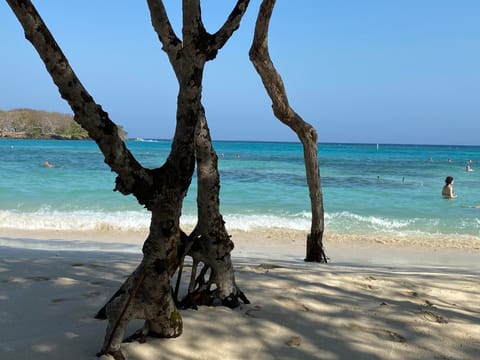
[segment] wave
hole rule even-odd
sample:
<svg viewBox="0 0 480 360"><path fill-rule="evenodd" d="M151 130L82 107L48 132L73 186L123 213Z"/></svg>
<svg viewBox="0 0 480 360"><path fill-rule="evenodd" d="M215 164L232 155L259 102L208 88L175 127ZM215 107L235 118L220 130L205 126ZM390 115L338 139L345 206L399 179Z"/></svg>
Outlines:
<svg viewBox="0 0 480 360"><path fill-rule="evenodd" d="M406 229L419 222L419 219L393 219L371 216L364 216L344 211L339 213L327 214L325 218L326 225L341 226L348 230L360 230L389 231ZM428 219L432 225L438 225L438 219Z"/></svg>
<svg viewBox="0 0 480 360"><path fill-rule="evenodd" d="M44 209L39 211L25 212L6 210L0 210L0 228L15 230L80 231L144 231L148 229L150 222L150 214L146 211L125 211L111 212L89 211L76 211L64 212ZM262 228L283 228L297 230L310 229L310 215L305 213L288 216L257 214L225 214L224 218L229 229L247 231ZM187 214L182 216L181 221L182 226L193 228L197 220L196 214Z"/></svg>
<svg viewBox="0 0 480 360"><path fill-rule="evenodd" d="M147 139L139 137L135 137L137 138L128 139L128 141L142 142L153 143L166 143L170 142L168 140L154 139Z"/></svg>
<svg viewBox="0 0 480 360"><path fill-rule="evenodd" d="M14 230L77 231L89 231L106 232L110 231L129 232L144 232L148 230L150 223L150 213L146 211L119 211L113 212L91 211L86 210L65 212L48 209L43 209L27 213L14 210L0 210L0 228ZM463 235L480 236L480 220L474 221L447 221L436 218L410 218L402 219L377 216L366 216L344 211L325 214L325 226L326 232L341 234L390 234L398 236L442 234L451 235ZM230 213L224 214L227 230L249 231L275 229L282 229L304 231L309 231L311 224L311 212L304 211L295 214L241 213ZM197 220L196 214L183 214L181 220L181 226L187 228L193 228Z"/></svg>
<svg viewBox="0 0 480 360"><path fill-rule="evenodd" d="M333 233L350 235L354 234L363 235L373 234L384 235L390 235L400 237L405 237L412 236L416 237L421 236L425 237L442 235L445 236L472 236L480 239L480 220L474 221L458 221L458 219L446 219L422 217L404 218L391 218L375 216L364 216L349 212L340 212L325 215L325 228Z"/></svg>
<svg viewBox="0 0 480 360"><path fill-rule="evenodd" d="M143 231L149 227L149 214L145 212L132 211L110 212L86 211L74 211L68 212L41 210L33 212L22 212L6 210L0 211L0 228L10 229L33 230L59 230L68 231L72 230L79 231Z"/></svg>

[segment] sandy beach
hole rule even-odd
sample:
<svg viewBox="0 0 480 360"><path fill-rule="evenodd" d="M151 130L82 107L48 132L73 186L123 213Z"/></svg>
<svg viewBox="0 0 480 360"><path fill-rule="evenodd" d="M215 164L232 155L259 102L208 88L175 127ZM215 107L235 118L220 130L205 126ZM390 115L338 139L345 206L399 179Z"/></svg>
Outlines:
<svg viewBox="0 0 480 360"><path fill-rule="evenodd" d="M440 243L391 239L352 239L326 236L327 255L332 259L328 265L303 263L305 235L300 232L287 233L279 230L267 233L255 232L233 232L236 247L233 253L237 282L252 303L233 310L220 307L206 307L183 311L184 334L176 339L148 339L146 344L132 343L123 345L124 353L131 359L139 360L156 359L372 359L477 359L480 353L480 249L462 238ZM104 243L104 251L72 251L23 249L0 246L0 359L93 359L102 344L106 323L92 318L95 313L113 293L141 260L140 246L143 234L79 233L7 233L1 236L4 245L10 240L38 243L45 241L98 241ZM132 243L131 252L115 252L117 242ZM130 324L131 333L142 325L139 321Z"/></svg>

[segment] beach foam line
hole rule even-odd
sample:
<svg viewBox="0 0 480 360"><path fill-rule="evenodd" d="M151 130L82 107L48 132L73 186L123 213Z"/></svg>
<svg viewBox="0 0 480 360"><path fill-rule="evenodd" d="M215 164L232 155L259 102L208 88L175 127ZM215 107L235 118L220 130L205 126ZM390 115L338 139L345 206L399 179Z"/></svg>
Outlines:
<svg viewBox="0 0 480 360"><path fill-rule="evenodd" d="M85 210L75 211L60 211L41 209L41 210L29 212L23 212L12 210L4 210L0 211L0 228L11 229L36 230L43 230L104 231L112 231L116 230L125 231L142 231L148 227L150 218L148 212L132 211L106 212Z"/></svg>
<svg viewBox="0 0 480 360"><path fill-rule="evenodd" d="M27 212L22 212L14 210L0 210L0 228L9 229L39 230L108 231L144 231L149 228L150 214L146 211L123 211L109 212L82 210L78 211L62 211L43 209L37 211ZM224 214L225 219L231 229L248 231L257 228L284 228L298 230L302 230L310 227L310 214L303 214L285 215L253 214ZM181 217L182 226L191 227L195 226L197 219L197 214L186 214Z"/></svg>
<svg viewBox="0 0 480 360"><path fill-rule="evenodd" d="M144 210L132 211L110 211L84 210L62 211L45 208L35 211L0 210L0 228L5 229L35 230L98 231L134 231L144 231L149 228L150 218L150 213ZM363 216L349 212L343 211L325 214L325 226L334 232L353 233L371 233L372 231L396 235L424 233L425 235L439 233L439 219L393 219L371 216ZM227 213L223 214L228 229L235 230L250 231L260 229L287 229L300 231L309 229L311 225L311 212L304 211L297 213ZM192 214L186 213L181 218L181 226L190 227L195 226L197 219L196 213ZM459 232L469 227L457 221ZM480 219L477 226L480 232ZM467 235L478 235L478 233Z"/></svg>

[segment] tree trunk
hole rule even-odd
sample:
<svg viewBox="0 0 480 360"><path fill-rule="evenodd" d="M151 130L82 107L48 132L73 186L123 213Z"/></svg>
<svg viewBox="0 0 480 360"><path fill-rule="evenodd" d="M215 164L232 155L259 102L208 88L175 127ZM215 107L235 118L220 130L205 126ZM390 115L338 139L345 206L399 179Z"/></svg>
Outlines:
<svg viewBox="0 0 480 360"><path fill-rule="evenodd" d="M292 129L297 134L303 145L307 180L310 198L312 215L311 232L307 237L306 256L305 261L328 262L323 247L324 217L324 211L317 151L317 135L315 129L291 109L282 79L271 61L268 49L268 33L269 23L276 0L263 0L256 23L253 42L249 53L250 59L261 78L265 88L272 101L273 112L278 119Z"/></svg>
<svg viewBox="0 0 480 360"><path fill-rule="evenodd" d="M176 256L176 246L178 242L178 223L169 223L165 218L176 216L172 214L166 214L162 209L153 212L150 233L143 247L144 256L142 262L122 286L122 291L118 292L105 306L104 314L108 320L108 324L104 343L98 355L119 353L121 343L124 339L125 329L129 321L133 319L146 319L141 334L163 337L176 337L182 333L182 320L171 294L170 280L175 270ZM172 211L177 206L171 206Z"/></svg>
<svg viewBox="0 0 480 360"><path fill-rule="evenodd" d="M317 135L314 129L306 124L303 128L303 132L300 133L304 150L304 154L307 180L311 205L312 214L311 233L307 236L306 255L305 261L312 262L322 262L327 263L327 258L323 248L324 218L323 198L322 194L320 172L318 162Z"/></svg>
<svg viewBox="0 0 480 360"><path fill-rule="evenodd" d="M220 211L220 177L218 169L218 157L212 145L209 129L204 114L200 114L195 137L195 148L197 164L197 175L198 193L197 198L198 222L196 227L190 236L193 243L187 254L192 257L193 261L192 277L187 296L182 302L182 307L194 306L199 303L201 304L212 303L217 299L224 305L232 308L239 305L239 298L246 303L250 302L236 285L234 271L230 253L233 249L234 245L225 227L225 223ZM196 279L197 267L203 263L203 269ZM211 272L208 280L203 278L208 268Z"/></svg>

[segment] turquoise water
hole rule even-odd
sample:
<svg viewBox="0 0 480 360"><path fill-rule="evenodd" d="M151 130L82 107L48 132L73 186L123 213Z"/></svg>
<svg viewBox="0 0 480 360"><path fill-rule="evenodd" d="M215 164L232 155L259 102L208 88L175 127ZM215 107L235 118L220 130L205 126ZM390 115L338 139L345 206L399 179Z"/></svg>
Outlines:
<svg viewBox="0 0 480 360"><path fill-rule="evenodd" d="M325 208L326 232L334 234L411 236L416 235L468 236L480 240L480 210L467 207L480 204L480 147L446 146L319 144L319 155ZM126 197L113 191L115 176L104 163L102 155L94 143L89 141L0 140L0 229L63 230L129 231L147 229L150 215L130 196ZM215 142L221 175L221 205L228 229L247 230L277 228L309 230L310 210L301 143ZM143 165L150 167L160 167L169 152L170 141L129 141L127 145ZM184 206L182 224L194 225L196 216L196 188L194 179ZM453 200L442 199L440 192L447 174L455 178L454 187L458 197ZM472 161L473 172L465 172L466 161ZM44 168L43 162L48 159L55 168Z"/></svg>

